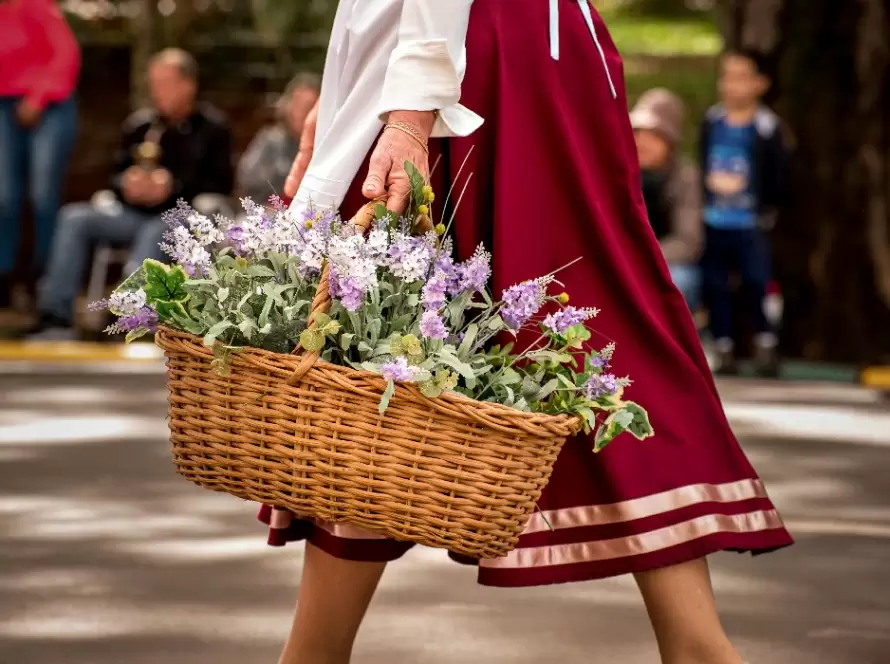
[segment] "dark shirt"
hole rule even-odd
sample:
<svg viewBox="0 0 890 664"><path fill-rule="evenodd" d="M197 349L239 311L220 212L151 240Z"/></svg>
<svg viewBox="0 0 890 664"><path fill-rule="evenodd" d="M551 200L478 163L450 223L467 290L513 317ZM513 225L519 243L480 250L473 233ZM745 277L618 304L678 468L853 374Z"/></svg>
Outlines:
<svg viewBox="0 0 890 664"><path fill-rule="evenodd" d="M170 124L163 121L154 109L146 109L135 112L124 122L121 145L115 155L115 173L112 179L112 187L118 198L124 204L151 214L160 213L175 206L177 199L181 198L190 203L201 193L211 193L229 195L233 187L232 144L230 131L222 114L210 105L200 103L189 118L177 124ZM122 195L120 186L123 172L135 163L136 148L144 141L149 130L154 125L162 127L159 144L161 149L158 165L170 171L173 179L172 192L168 200L157 206L151 207L136 206L129 204Z"/></svg>
<svg viewBox="0 0 890 664"><path fill-rule="evenodd" d="M650 224L659 242L670 234L673 229L671 214L667 200L666 191L667 179L666 174L656 171L642 169L641 174L644 199Z"/></svg>

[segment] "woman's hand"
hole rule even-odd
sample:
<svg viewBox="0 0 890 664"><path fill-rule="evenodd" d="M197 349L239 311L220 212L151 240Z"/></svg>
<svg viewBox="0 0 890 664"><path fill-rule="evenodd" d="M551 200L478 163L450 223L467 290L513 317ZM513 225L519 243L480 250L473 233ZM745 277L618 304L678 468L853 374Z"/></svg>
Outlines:
<svg viewBox="0 0 890 664"><path fill-rule="evenodd" d="M290 172L285 180L284 195L292 200L296 195L302 180L307 170L312 157L316 133L319 103L317 101L306 117L300 139L298 153L294 161Z"/></svg>
<svg viewBox="0 0 890 664"><path fill-rule="evenodd" d="M387 194L387 208L397 214L402 214L407 210L411 191L410 179L404 168L406 161L414 164L427 181L429 177L429 160L425 144L429 137L435 120L435 113L430 111L394 111L389 114L388 123L405 123L415 130L423 139L423 143L405 131L393 128L386 128L381 135L371 156L369 172L362 189L364 195L370 200Z"/></svg>

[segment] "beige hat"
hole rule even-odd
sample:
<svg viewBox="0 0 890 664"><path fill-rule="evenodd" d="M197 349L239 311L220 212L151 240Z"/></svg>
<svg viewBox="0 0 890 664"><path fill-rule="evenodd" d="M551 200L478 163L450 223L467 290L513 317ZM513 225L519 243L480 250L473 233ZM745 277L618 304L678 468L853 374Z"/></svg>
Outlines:
<svg viewBox="0 0 890 664"><path fill-rule="evenodd" d="M682 131L685 109L682 100L675 94L664 88L656 88L645 92L640 98L630 114L631 123L634 130L649 130L658 132L673 145L677 145L682 140Z"/></svg>

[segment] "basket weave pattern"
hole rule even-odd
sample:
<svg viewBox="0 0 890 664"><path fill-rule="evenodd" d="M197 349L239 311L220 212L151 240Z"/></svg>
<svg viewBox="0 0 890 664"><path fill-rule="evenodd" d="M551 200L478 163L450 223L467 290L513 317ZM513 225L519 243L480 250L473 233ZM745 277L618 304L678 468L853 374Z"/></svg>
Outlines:
<svg viewBox="0 0 890 664"><path fill-rule="evenodd" d="M211 366L213 355L200 338L163 328L156 335L167 357L171 440L178 473L200 486L290 510L302 516L333 522L346 522L394 538L443 548L479 558L498 557L512 550L548 479L564 439L578 428L574 418L529 414L495 404L484 404L453 394L429 401L411 386L399 386L384 416L378 415L378 402L386 383L378 375L319 362L293 387L286 382L301 358L247 348L233 357L231 376L219 377Z"/></svg>
<svg viewBox="0 0 890 664"><path fill-rule="evenodd" d="M171 439L177 472L202 487L290 510L305 518L358 526L388 537L438 547L478 558L501 557L513 549L550 476L554 462L566 438L579 430L578 418L527 413L498 404L478 402L454 393L427 400L414 385L398 385L384 416L377 411L386 383L380 375L319 361L317 354L304 356L280 354L249 348L232 355L231 374L223 378L210 365L215 356L199 337L161 327L155 339L166 355ZM330 303L324 277L309 322Z"/></svg>

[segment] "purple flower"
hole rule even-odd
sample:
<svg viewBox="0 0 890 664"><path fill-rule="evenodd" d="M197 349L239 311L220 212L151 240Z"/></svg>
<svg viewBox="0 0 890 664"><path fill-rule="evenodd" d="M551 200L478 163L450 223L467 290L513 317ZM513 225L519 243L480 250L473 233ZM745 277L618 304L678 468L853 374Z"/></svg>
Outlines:
<svg viewBox="0 0 890 664"><path fill-rule="evenodd" d="M596 369L605 370L610 368L610 363L603 357L598 355L591 358L591 366Z"/></svg>
<svg viewBox="0 0 890 664"><path fill-rule="evenodd" d="M241 255L247 253L244 246L245 238L245 231L242 225L232 225L225 231L225 238L231 242L237 254Z"/></svg>
<svg viewBox="0 0 890 664"><path fill-rule="evenodd" d="M460 284L460 288L462 292L479 292L485 289L491 276L491 255L480 245L471 258L459 266Z"/></svg>
<svg viewBox="0 0 890 664"><path fill-rule="evenodd" d="M398 278L408 283L417 282L427 277L432 256L432 247L422 238L399 233L393 235L393 240L388 251L388 264L390 272Z"/></svg>
<svg viewBox="0 0 890 664"><path fill-rule="evenodd" d="M588 399L595 400L605 396L611 396L617 393L619 386L619 381L613 374L607 374L603 375L591 375L585 386L585 389Z"/></svg>
<svg viewBox="0 0 890 664"><path fill-rule="evenodd" d="M421 318L420 327L422 336L427 339L443 340L447 338L448 332L442 318L433 309L424 313Z"/></svg>
<svg viewBox="0 0 890 664"><path fill-rule="evenodd" d="M436 272L429 280L424 287L422 293L422 301L426 309L436 311L442 308L445 304L448 287L448 278L446 274L441 272Z"/></svg>
<svg viewBox="0 0 890 664"><path fill-rule="evenodd" d="M268 200L270 207L277 212L285 212L287 209L287 207L283 200L276 194L273 194Z"/></svg>
<svg viewBox="0 0 890 664"><path fill-rule="evenodd" d="M598 311L595 309L580 309L571 306L546 316L543 325L553 332L560 335L564 335L568 329L585 321L597 315Z"/></svg>
<svg viewBox="0 0 890 664"><path fill-rule="evenodd" d="M120 317L117 323L121 330L129 332L140 328L144 328L153 331L157 328L158 322L158 315L152 308L146 306L133 314Z"/></svg>
<svg viewBox="0 0 890 664"><path fill-rule="evenodd" d="M502 299L503 306L501 312L502 318L511 329L517 330L523 327L542 307L546 296L546 287L550 280L545 278L522 282L510 287L503 292Z"/></svg>
<svg viewBox="0 0 890 664"><path fill-rule="evenodd" d="M350 276L341 276L335 266L331 266L329 277L329 291L332 298L338 298L347 311L354 312L358 310L363 305L366 291L361 286L356 279Z"/></svg>
<svg viewBox="0 0 890 664"><path fill-rule="evenodd" d="M446 280L446 288L449 295L455 296L461 294L461 278L458 267L450 254L450 247L447 252L444 245L441 252L436 260L433 268L435 273L443 275Z"/></svg>
<svg viewBox="0 0 890 664"><path fill-rule="evenodd" d="M387 380L391 380L395 382L412 382L415 374L415 369L408 365L406 357L399 357L390 362L382 364L380 368L381 373Z"/></svg>

